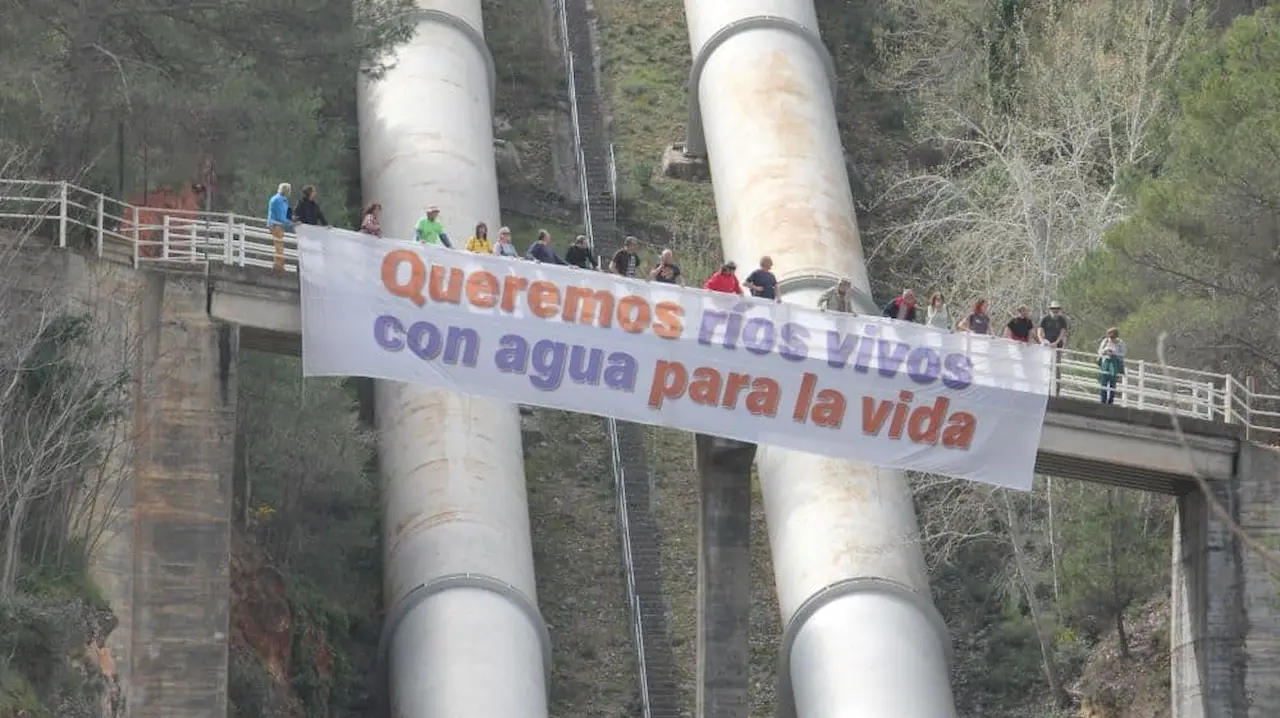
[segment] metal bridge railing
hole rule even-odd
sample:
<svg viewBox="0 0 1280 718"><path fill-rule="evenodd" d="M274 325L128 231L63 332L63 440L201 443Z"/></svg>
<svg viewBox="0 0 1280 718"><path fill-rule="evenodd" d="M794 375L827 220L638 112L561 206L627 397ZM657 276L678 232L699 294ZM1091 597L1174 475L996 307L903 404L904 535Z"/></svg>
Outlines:
<svg viewBox="0 0 1280 718"><path fill-rule="evenodd" d="M204 265L215 263L270 269L274 262L274 244L264 217L253 217L223 212L207 212L131 205L95 191L66 182L0 179L0 224L14 225L40 232L51 232L58 247L81 244L91 246L96 256L131 263L135 268L146 265ZM285 234L285 253L288 272L297 270L297 239L295 234Z"/></svg>

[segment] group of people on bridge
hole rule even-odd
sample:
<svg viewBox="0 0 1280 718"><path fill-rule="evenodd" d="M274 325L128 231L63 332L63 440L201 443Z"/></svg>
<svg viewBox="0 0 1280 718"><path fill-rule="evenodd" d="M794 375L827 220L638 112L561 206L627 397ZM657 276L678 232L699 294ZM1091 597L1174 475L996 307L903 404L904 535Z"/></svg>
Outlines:
<svg viewBox="0 0 1280 718"><path fill-rule="evenodd" d="M968 312L956 321L941 293L934 293L923 313L913 290L909 288L880 308L883 316L894 320L920 323L942 330L990 336L993 329L989 303L985 298L975 301ZM637 237L627 236L606 267L598 260L586 235L578 235L562 258L554 249L550 232L542 228L524 256L531 261L602 271L638 279L642 264ZM268 203L267 222L275 243L275 271L284 272L284 232L293 230L294 223L329 226L316 200L315 187L305 186L295 207L288 204L292 186L283 182ZM1021 344L1035 343L1057 349L1065 348L1070 324L1059 302L1054 299L1038 322L1033 320L1029 306L1020 304L1003 326L1003 338ZM730 259L702 283L703 290L750 296L780 302L772 257L763 256L756 267L742 282L737 277L738 264ZM1125 370L1126 346L1113 326L1102 339L1097 350L1100 402L1113 405L1117 394L1117 385ZM519 258L509 227L499 228L496 242L490 241L487 224L479 222L463 247L467 252ZM439 206L427 206L414 228L414 240L424 244L454 248L444 227ZM859 314L850 278L842 278L818 297L819 310ZM686 286L686 278L671 249L664 249L646 275L650 281ZM373 201L364 208L359 231L381 238L381 204Z"/></svg>

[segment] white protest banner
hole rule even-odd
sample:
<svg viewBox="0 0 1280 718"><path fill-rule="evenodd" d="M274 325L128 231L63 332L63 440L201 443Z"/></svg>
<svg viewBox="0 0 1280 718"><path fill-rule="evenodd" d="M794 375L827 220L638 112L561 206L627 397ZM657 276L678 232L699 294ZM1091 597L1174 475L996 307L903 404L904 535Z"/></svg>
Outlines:
<svg viewBox="0 0 1280 718"><path fill-rule="evenodd" d="M419 384L518 403L607 416L906 469L949 475L1024 490L1029 489L1049 392L1052 356L1047 349L875 317L856 316L631 279L603 273L430 247L339 230L302 227L300 239L303 363L306 376L363 376Z"/></svg>

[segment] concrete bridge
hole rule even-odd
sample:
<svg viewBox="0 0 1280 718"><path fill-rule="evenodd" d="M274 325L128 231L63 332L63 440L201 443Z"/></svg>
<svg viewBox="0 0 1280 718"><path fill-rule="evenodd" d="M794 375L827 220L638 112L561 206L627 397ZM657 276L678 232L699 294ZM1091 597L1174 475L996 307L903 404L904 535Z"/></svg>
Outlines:
<svg viewBox="0 0 1280 718"><path fill-rule="evenodd" d="M32 289L52 283L68 301L132 325L139 336L135 467L131 482L120 491L121 518L105 538L95 577L121 620L108 642L135 718L222 718L225 714L229 608L229 569L237 357L241 348L297 354L300 348L296 243L289 237L289 273L273 276L271 239L261 220L225 214L159 212L160 221L142 225L137 209L68 184L0 181L0 223L30 223L40 241L28 241L11 280ZM1280 488L1280 454L1257 442L1275 442L1275 397L1261 396L1233 377L1133 361L1115 406L1101 406L1097 400L1093 357L1063 352L1039 448L1037 470L1050 475L1173 495L1179 503L1173 546L1172 686L1175 718L1280 716L1280 615L1273 571L1233 533L1231 522L1270 546L1280 529L1275 507ZM739 481L755 447L699 441L703 481ZM1211 509L1197 477L1226 508L1230 523Z"/></svg>

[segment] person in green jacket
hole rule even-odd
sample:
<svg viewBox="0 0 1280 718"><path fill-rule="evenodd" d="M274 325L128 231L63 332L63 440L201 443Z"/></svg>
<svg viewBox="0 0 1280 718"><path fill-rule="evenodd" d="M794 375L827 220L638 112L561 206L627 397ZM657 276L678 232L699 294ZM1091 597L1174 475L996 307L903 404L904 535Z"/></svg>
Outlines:
<svg viewBox="0 0 1280 718"><path fill-rule="evenodd" d="M1106 335L1100 344L1097 355L1099 368L1100 398L1102 404L1114 404L1117 393L1116 389L1119 379L1124 373L1124 361L1126 354L1126 349L1124 341L1118 337L1118 328L1113 327L1108 329Z"/></svg>
<svg viewBox="0 0 1280 718"><path fill-rule="evenodd" d="M444 230L444 226L439 220L440 209L435 206L431 206L426 209L424 216L418 220L415 229L415 240L428 245L442 245L448 248L452 248L451 242Z"/></svg>

